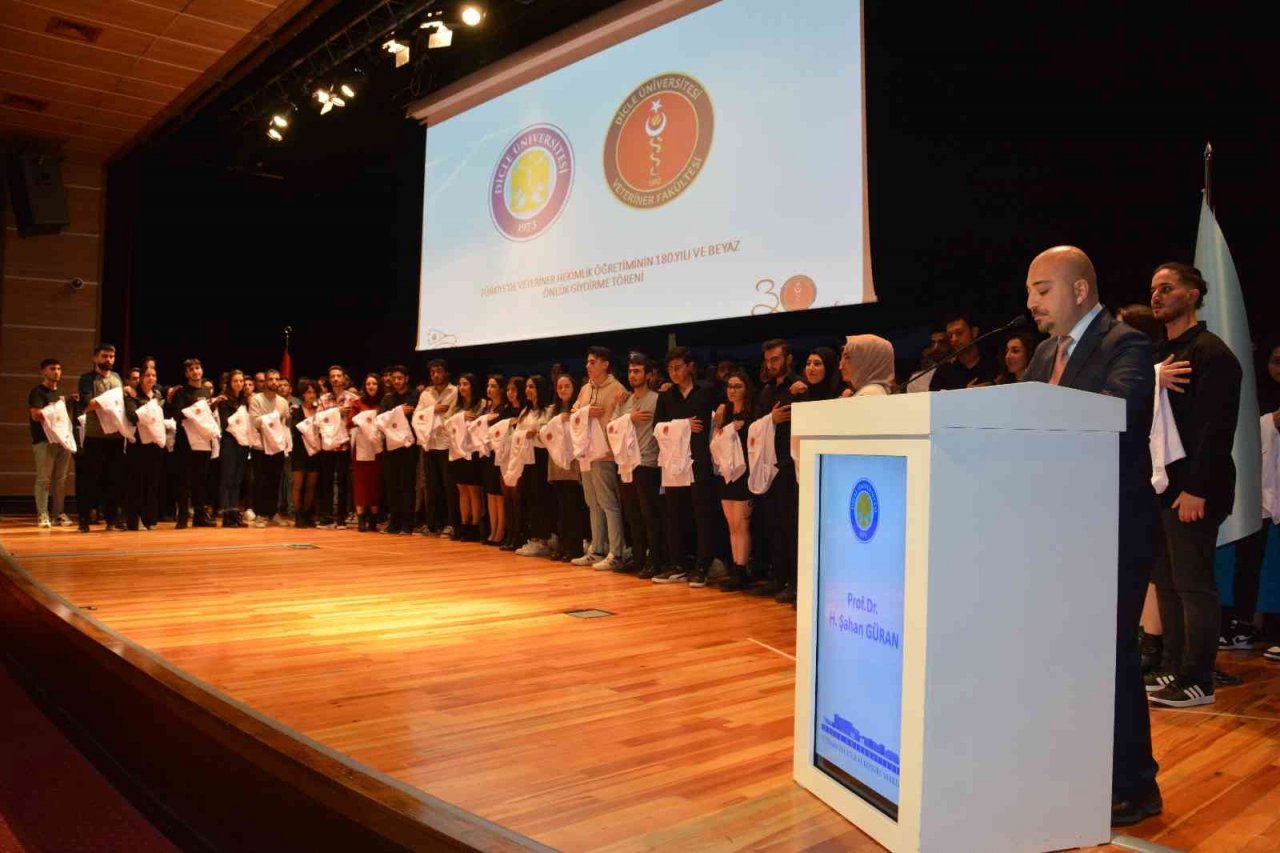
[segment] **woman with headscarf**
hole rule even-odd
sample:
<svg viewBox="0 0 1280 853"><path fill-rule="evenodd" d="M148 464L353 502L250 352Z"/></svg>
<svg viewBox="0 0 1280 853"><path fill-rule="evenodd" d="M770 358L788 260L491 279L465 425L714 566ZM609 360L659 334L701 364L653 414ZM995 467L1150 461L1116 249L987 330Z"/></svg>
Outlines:
<svg viewBox="0 0 1280 853"><path fill-rule="evenodd" d="M795 402L807 402L824 400L839 397L842 389L839 369L839 357L834 349L825 346L813 348L808 355L800 373L801 379L793 383L790 390Z"/></svg>
<svg viewBox="0 0 1280 853"><path fill-rule="evenodd" d="M894 351L890 341L875 335L853 335L847 337L840 361L840 370L847 387L842 396L888 395L894 391Z"/></svg>

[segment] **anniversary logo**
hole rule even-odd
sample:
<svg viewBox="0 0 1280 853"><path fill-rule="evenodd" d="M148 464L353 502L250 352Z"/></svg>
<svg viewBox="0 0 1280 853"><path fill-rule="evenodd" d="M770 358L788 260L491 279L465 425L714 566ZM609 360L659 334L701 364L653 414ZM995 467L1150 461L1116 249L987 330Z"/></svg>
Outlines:
<svg viewBox="0 0 1280 853"><path fill-rule="evenodd" d="M541 235L556 221L566 206L574 178L574 158L572 148L565 133L551 124L537 124L523 129L506 145L493 173L490 183L490 213L495 226L504 237L516 241L528 241Z"/></svg>
<svg viewBox="0 0 1280 853"><path fill-rule="evenodd" d="M706 90L696 79L682 73L666 73L644 81L624 99L616 112L606 137L603 157L606 183L619 200L631 207L645 209L662 206L678 197L694 182L704 166L710 149L714 126L713 106Z"/></svg>

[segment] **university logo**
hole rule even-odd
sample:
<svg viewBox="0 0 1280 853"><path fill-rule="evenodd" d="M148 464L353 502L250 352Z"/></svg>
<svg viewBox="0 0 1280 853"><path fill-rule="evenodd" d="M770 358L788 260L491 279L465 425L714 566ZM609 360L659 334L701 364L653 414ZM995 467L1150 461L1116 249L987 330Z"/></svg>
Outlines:
<svg viewBox="0 0 1280 853"><path fill-rule="evenodd" d="M869 542L876 532L879 514L878 499L873 486L868 479L860 479L855 485L852 491L850 501L850 521L855 536L862 542Z"/></svg>
<svg viewBox="0 0 1280 853"><path fill-rule="evenodd" d="M606 183L619 200L631 207L648 209L665 205L686 191L703 169L710 150L714 127L712 101L700 82L684 73L666 73L645 81L625 98L615 113L605 140L603 160Z"/></svg>
<svg viewBox="0 0 1280 853"><path fill-rule="evenodd" d="M572 148L564 132L551 124L537 124L523 129L506 145L493 173L490 185L490 213L496 228L506 237L514 241L528 241L540 236L556 221L565 208L573 183L575 163Z"/></svg>

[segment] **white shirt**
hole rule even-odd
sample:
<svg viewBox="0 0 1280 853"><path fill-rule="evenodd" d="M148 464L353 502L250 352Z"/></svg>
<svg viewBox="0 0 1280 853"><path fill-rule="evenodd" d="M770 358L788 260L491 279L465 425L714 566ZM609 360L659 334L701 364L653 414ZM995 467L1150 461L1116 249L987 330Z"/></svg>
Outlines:
<svg viewBox="0 0 1280 853"><path fill-rule="evenodd" d="M319 409L312 419L319 435L322 451L335 451L344 450L348 447L350 439L349 433L346 427L345 420L339 408L333 407L325 409Z"/></svg>
<svg viewBox="0 0 1280 853"><path fill-rule="evenodd" d="M691 429L690 419L678 419L659 423L654 429L654 435L659 447L658 463L661 469L661 487L682 487L691 486L694 481L693 464L690 447Z"/></svg>
<svg viewBox="0 0 1280 853"><path fill-rule="evenodd" d="M590 417L588 407L584 406L570 416L570 434L573 447L574 458L578 460L582 471L589 470L591 462L609 458L610 452L607 439L598 419Z"/></svg>
<svg viewBox="0 0 1280 853"><path fill-rule="evenodd" d="M299 421L296 425L297 430L304 443L308 456L314 456L322 450L322 443L314 416Z"/></svg>
<svg viewBox="0 0 1280 853"><path fill-rule="evenodd" d="M136 409L139 442L143 444L153 444L163 448L166 440L163 409L158 399L152 399Z"/></svg>
<svg viewBox="0 0 1280 853"><path fill-rule="evenodd" d="M629 414L625 414L608 422L606 429L608 441L618 467L619 477L623 483L633 483L633 472L641 463L641 456L636 429Z"/></svg>
<svg viewBox="0 0 1280 853"><path fill-rule="evenodd" d="M354 415L352 419L353 430L352 441L356 461L373 462L382 450L382 435L376 423L377 413L374 409L366 409Z"/></svg>
<svg viewBox="0 0 1280 853"><path fill-rule="evenodd" d="M1152 425L1149 437L1149 445L1152 462L1152 472L1151 481L1156 494L1162 494L1167 490L1169 483L1166 466L1186 457L1186 453L1172 412L1167 390L1156 384Z"/></svg>
<svg viewBox="0 0 1280 853"><path fill-rule="evenodd" d="M418 413L426 409L432 412L431 429L428 435L419 434L419 444L430 450L447 450L449 446L449 433L445 424L457 411L458 392L456 386L451 384L438 391L434 386L429 386L420 396L414 415L414 427L418 427ZM449 406L443 414L435 415L434 407L441 404Z"/></svg>
<svg viewBox="0 0 1280 853"><path fill-rule="evenodd" d="M398 450L412 446L414 442L414 435L402 406L396 405L387 411L377 415L375 421L385 438L387 450Z"/></svg>
<svg viewBox="0 0 1280 853"><path fill-rule="evenodd" d="M731 423L716 431L709 445L712 459L725 483L730 483L742 476L746 471L746 462L742 449L742 443L739 439L738 430Z"/></svg>
<svg viewBox="0 0 1280 853"><path fill-rule="evenodd" d="M752 423L748 430L747 449L748 467L748 488L753 494L762 495L766 493L777 473L777 465L775 441L775 425L770 414L766 414Z"/></svg>
<svg viewBox="0 0 1280 853"><path fill-rule="evenodd" d="M77 448L70 418L64 400L60 399L46 406L41 409L42 417L41 423L46 437L51 444L61 446L74 453Z"/></svg>
<svg viewBox="0 0 1280 853"><path fill-rule="evenodd" d="M1065 358L1069 360L1077 343L1095 317L1101 312L1102 307L1101 303L1096 303L1094 307L1081 318L1077 322L1068 333L1070 340L1067 344Z"/></svg>

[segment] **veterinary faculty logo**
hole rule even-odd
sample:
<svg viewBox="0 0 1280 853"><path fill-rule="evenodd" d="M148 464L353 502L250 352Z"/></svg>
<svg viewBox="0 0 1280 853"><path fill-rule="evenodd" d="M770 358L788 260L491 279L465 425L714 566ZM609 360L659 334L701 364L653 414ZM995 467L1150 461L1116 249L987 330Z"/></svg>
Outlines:
<svg viewBox="0 0 1280 853"><path fill-rule="evenodd" d="M704 167L711 145L714 126L713 108L709 95L696 79L682 73L667 73L643 82L624 99L613 117L604 145L604 169L607 186L623 204L642 209L659 207L675 199L691 185Z"/></svg>
<svg viewBox="0 0 1280 853"><path fill-rule="evenodd" d="M554 223L565 208L572 186L574 174L574 154L566 135L557 127L547 124L537 124L523 129L506 145L493 173L490 185L490 212L495 226L507 238L516 241L527 241L538 237Z"/></svg>
<svg viewBox="0 0 1280 853"><path fill-rule="evenodd" d="M879 511L877 495L871 482L866 479L860 479L855 485L852 491L850 501L850 521L855 536L862 542L869 542L874 535L878 524Z"/></svg>

